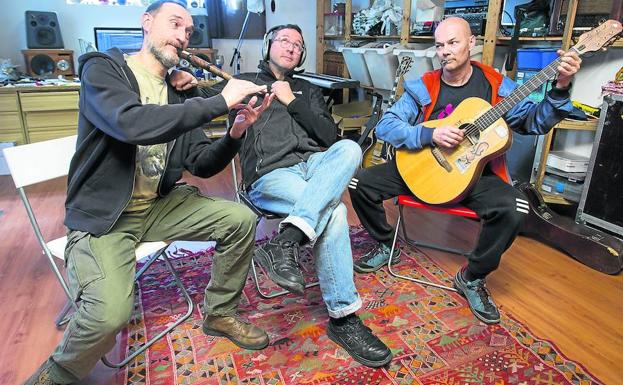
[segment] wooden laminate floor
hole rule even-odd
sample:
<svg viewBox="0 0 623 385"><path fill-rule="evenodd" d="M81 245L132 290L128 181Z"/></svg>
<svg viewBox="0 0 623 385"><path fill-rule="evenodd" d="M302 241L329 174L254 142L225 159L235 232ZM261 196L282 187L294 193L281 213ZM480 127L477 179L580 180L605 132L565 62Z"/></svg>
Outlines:
<svg viewBox="0 0 623 385"><path fill-rule="evenodd" d="M503 258L500 268L488 278L488 285L496 302L540 337L553 341L566 356L581 363L607 385L623 385L623 275L609 276L587 268L566 255L532 239L519 237ZM51 352L61 338L62 332L54 328L54 320L65 301L65 297L47 262L42 255L10 176L0 176L0 295L0 337L4 342L0 344L0 384L21 384ZM461 248L471 248L478 229L477 223L457 218L445 218L438 215L407 212L406 217L413 235L416 228L419 238ZM62 225L65 179L59 179L29 190L31 201L40 219L40 225L48 237L62 236L65 230ZM206 193L233 199L233 188L230 171L228 169L210 180L188 178ZM430 250L428 254L446 270L453 272L465 261L463 257ZM105 367L100 363L83 384L113 384L114 371ZM396 211L390 202L386 204L391 220L395 219ZM349 206L349 223L358 224L357 219ZM346 193L344 199L350 204Z"/></svg>

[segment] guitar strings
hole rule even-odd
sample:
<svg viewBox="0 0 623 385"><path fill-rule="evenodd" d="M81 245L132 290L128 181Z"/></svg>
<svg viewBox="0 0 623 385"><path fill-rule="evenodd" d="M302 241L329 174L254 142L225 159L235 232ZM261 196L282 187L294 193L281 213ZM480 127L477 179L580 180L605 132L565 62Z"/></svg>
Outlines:
<svg viewBox="0 0 623 385"><path fill-rule="evenodd" d="M519 102L526 98L531 92L551 78L557 73L556 69L561 61L561 56L551 63L540 72L521 86L517 88L507 97L501 102L476 119L474 123L469 123L464 131L466 137L471 136L483 130L480 126L488 127L503 116L509 110Z"/></svg>

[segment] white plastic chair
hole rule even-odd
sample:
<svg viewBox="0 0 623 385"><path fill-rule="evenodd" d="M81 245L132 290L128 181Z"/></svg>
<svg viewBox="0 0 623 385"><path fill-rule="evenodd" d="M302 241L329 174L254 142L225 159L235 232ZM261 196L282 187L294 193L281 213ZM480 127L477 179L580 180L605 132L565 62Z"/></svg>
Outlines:
<svg viewBox="0 0 623 385"><path fill-rule="evenodd" d="M61 312L55 323L57 328L68 321L67 312L72 308L77 310L79 305L73 301L67 284L56 264L54 257L63 260L67 236L47 241L41 231L35 214L27 196L26 187L67 175L71 159L75 151L77 136L61 138L3 149L7 164L19 195L25 207L37 239L68 299L68 304ZM102 356L103 363L110 367L119 368L124 366L181 323L190 317L194 306L191 298L172 265L166 252L170 241L159 241L157 242L144 242L137 245L135 252L137 261L148 258L144 265L136 274L135 279L139 278L154 261L161 257L173 275L176 284L181 290L189 308L186 313L174 323L130 354L121 363L112 363Z"/></svg>

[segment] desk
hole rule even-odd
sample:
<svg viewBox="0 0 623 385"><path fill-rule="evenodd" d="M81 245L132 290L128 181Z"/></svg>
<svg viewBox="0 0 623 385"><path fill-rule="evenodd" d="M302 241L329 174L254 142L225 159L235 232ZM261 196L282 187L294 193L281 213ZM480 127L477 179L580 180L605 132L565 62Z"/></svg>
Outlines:
<svg viewBox="0 0 623 385"><path fill-rule="evenodd" d="M0 142L15 142L19 144L30 143L77 134L78 116L78 104L79 86L54 86L0 87Z"/></svg>

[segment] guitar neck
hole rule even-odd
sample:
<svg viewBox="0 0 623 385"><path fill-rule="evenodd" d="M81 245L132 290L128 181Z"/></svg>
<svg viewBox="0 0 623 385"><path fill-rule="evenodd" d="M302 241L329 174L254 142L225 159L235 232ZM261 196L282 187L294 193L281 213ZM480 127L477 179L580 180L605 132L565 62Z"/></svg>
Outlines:
<svg viewBox="0 0 623 385"><path fill-rule="evenodd" d="M532 77L525 83L516 89L502 101L486 112L475 121L476 126L481 130L484 130L496 121L504 116L508 111L527 97L536 89L554 77L557 72L557 68L561 61L561 57L559 57L543 69L536 75Z"/></svg>

